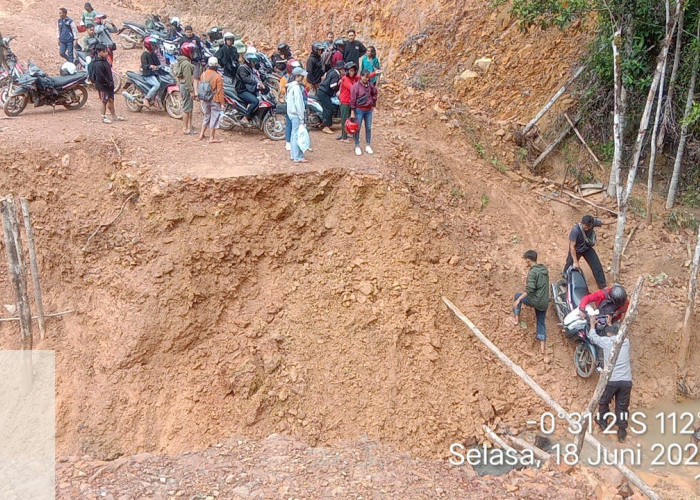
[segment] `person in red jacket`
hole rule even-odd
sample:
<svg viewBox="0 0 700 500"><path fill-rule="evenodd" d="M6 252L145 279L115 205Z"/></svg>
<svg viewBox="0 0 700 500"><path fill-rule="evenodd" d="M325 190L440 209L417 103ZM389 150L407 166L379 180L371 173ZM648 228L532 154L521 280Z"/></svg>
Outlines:
<svg viewBox="0 0 700 500"><path fill-rule="evenodd" d="M353 62L349 62L345 64L345 74L341 80L339 95L340 105L341 135L336 139L345 142L350 142L345 127L345 123L348 118L350 118L351 112L350 108L351 90L352 86L359 80L359 76L357 72L357 65Z"/></svg>
<svg viewBox="0 0 700 500"><path fill-rule="evenodd" d="M594 306L598 311L598 323L602 326L611 325L619 321L627 310L629 303L626 291L619 283L614 285L584 296L579 305L579 314L582 318L585 317L585 309L589 304Z"/></svg>

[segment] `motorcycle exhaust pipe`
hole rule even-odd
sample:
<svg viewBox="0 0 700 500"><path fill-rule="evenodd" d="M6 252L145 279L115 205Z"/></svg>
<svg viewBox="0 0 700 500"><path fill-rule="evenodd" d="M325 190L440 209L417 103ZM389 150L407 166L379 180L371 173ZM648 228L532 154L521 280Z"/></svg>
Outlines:
<svg viewBox="0 0 700 500"><path fill-rule="evenodd" d="M136 98L127 92L126 91L122 91L122 95L131 102L137 102Z"/></svg>
<svg viewBox="0 0 700 500"><path fill-rule="evenodd" d="M141 43L139 40L135 39L129 35L125 33L121 33L119 36L131 42L132 43L137 44Z"/></svg>

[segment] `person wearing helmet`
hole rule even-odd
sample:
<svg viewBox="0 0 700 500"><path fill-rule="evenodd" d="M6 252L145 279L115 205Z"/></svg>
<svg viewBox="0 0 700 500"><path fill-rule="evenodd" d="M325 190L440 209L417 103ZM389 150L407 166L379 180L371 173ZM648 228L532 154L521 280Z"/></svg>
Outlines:
<svg viewBox="0 0 700 500"><path fill-rule="evenodd" d="M191 61L196 47L193 43L186 43L181 46L181 55L179 56L173 69L173 74L178 80L184 115L183 120L183 134L192 135L195 131L192 126L193 101L195 97L194 89L193 76L194 67Z"/></svg>
<svg viewBox="0 0 700 500"><path fill-rule="evenodd" d="M293 58L292 53L288 44L283 42L278 45L277 50L271 57L271 61L275 69L280 72L286 71L287 61Z"/></svg>
<svg viewBox="0 0 700 500"><path fill-rule="evenodd" d="M90 24L95 25L95 20L96 12L88 1L84 5L84 12L82 13L82 17L81 21L84 26L88 26Z"/></svg>
<svg viewBox="0 0 700 500"><path fill-rule="evenodd" d="M198 87L203 67L208 62L204 60L204 49L200 38L195 33L191 25L187 25L184 29L184 36L180 39L179 48L181 48L184 43L191 42L195 44L196 49L192 59L194 70L193 76L195 95L198 91Z"/></svg>
<svg viewBox="0 0 700 500"><path fill-rule="evenodd" d="M170 18L170 24L176 28L178 30L179 30L181 26L181 22L179 18L180 17L174 17Z"/></svg>
<svg viewBox="0 0 700 500"><path fill-rule="evenodd" d="M258 93L265 88L265 87L255 66L258 62L257 52L253 47L249 47L243 58L243 64L240 65L237 71L236 86L236 91L240 99L247 103L247 107L243 121L246 125L250 124L250 121L259 104Z"/></svg>
<svg viewBox="0 0 700 500"><path fill-rule="evenodd" d="M79 50L89 56L95 57L95 48L98 43L97 38L95 34L95 26L91 24L87 24L86 27L87 30L84 36L80 38L79 45Z"/></svg>
<svg viewBox="0 0 700 500"><path fill-rule="evenodd" d="M351 115L350 102L352 86L359 80L359 75L357 70L357 66L353 61L345 63L345 74L341 79L339 95L340 105L341 133L337 140L341 140L344 142L349 142L348 133L345 124Z"/></svg>
<svg viewBox="0 0 700 500"><path fill-rule="evenodd" d="M319 42L313 42L311 49L311 53L306 64L306 70L308 74L307 80L312 89L313 93L317 91L318 87L322 80L324 72L321 56L324 49L323 43Z"/></svg>
<svg viewBox="0 0 700 500"><path fill-rule="evenodd" d="M320 85L317 91L317 97L321 104L323 109L322 120L324 133L333 134L332 125L332 119L335 106L331 100L338 92L340 88L340 81L343 76L345 71L343 62L339 61L331 71L327 72L323 81Z"/></svg>
<svg viewBox="0 0 700 500"><path fill-rule="evenodd" d="M147 36L144 40L143 45L145 49L141 56L141 73L146 81L151 87L144 98L144 104L148 107L153 106L151 101L156 94L160 86L160 83L157 77L157 72L160 66L160 62L155 51L156 47L155 42L152 36Z"/></svg>
<svg viewBox="0 0 700 500"><path fill-rule="evenodd" d="M623 315L627 310L629 303L626 291L620 284L614 284L613 286L602 289L584 296L579 306L579 314L581 318L585 317L586 306L590 304L594 306L598 311L597 317L598 319L598 330L614 324L620 321Z"/></svg>
<svg viewBox="0 0 700 500"><path fill-rule="evenodd" d="M580 223L574 225L569 234L569 243L567 257L563 273L565 277L570 266L579 270L579 261L582 256L585 259L592 271L599 289L606 288L606 279L602 265L594 247L597 240L597 236L594 228L602 226L602 221L595 219L592 215L588 214L582 218Z"/></svg>
<svg viewBox="0 0 700 500"><path fill-rule="evenodd" d="M77 27L74 21L67 16L67 9L62 7L59 9L58 30L58 37L59 55L69 62L74 63L74 55L73 51L75 40L78 40L78 34Z"/></svg>
<svg viewBox="0 0 700 500"><path fill-rule="evenodd" d="M221 143L223 140L215 138L216 129L220 126L222 111L226 103L224 93L223 84L224 86L223 78L218 71L218 61L216 57L212 56L207 59L207 69L202 76L202 82L207 82L211 87L213 98L210 102L201 101L205 104L204 111L204 117L200 134L199 139L204 141L206 129L210 129L209 143Z"/></svg>
<svg viewBox="0 0 700 500"><path fill-rule="evenodd" d="M224 43L215 54L224 72L224 77L232 83L235 78L240 62L238 51L234 45L235 37L232 32L226 32L223 37Z"/></svg>
<svg viewBox="0 0 700 500"><path fill-rule="evenodd" d="M609 424L610 404L613 398L615 399L615 423L617 427L618 442L624 442L627 436L628 419L631 391L633 384L631 367L630 344L629 338L625 338L620 349L618 357L609 380L599 401L599 411L594 419L602 431L608 430ZM618 332L617 328L607 328L598 335L589 333L589 339L591 343L602 349L604 362L609 363L615 345ZM591 332L596 326L596 319L591 317Z"/></svg>
<svg viewBox="0 0 700 500"><path fill-rule="evenodd" d="M300 126L305 122L306 100L303 82L308 73L300 66L293 68L290 82L286 84L287 102L287 118L291 124L290 149L291 160L296 163L305 163L309 161L304 157L298 143L298 134Z"/></svg>
<svg viewBox="0 0 700 500"><path fill-rule="evenodd" d="M96 47L96 59L91 62L91 73L94 78L93 83L98 93L101 105L101 118L103 123L110 124L114 121L124 121L124 118L116 114L114 103L114 98L115 86L112 71L112 67L107 58L108 53L108 49L105 45L98 44ZM111 120L107 115L108 108L111 114Z"/></svg>
<svg viewBox="0 0 700 500"><path fill-rule="evenodd" d="M351 117L356 119L360 127L364 121L365 129L365 135L366 145L365 150L367 154L373 154L373 150L371 147L371 132L373 112L375 106L378 98L377 88L370 82L371 74L366 70L360 73L360 80L354 84L351 90L350 109L351 107ZM355 135L355 155L360 156L362 152L360 147L359 130Z"/></svg>
<svg viewBox="0 0 700 500"><path fill-rule="evenodd" d="M98 13L95 17L95 35L99 44L101 44L107 47L109 52L108 57L111 65L113 62L113 50L117 49L111 37L110 33L116 33L119 31L115 24L107 19L107 14Z"/></svg>

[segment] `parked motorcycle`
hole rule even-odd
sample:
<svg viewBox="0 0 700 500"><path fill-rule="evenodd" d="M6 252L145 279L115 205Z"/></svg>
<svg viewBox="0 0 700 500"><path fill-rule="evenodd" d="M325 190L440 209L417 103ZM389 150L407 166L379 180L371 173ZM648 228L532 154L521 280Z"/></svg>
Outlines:
<svg viewBox="0 0 700 500"><path fill-rule="evenodd" d="M183 115L183 107L178 85L168 68L161 66L157 75L160 86L153 100L160 109L165 109L169 116L176 119L181 119ZM122 94L125 98L126 105L130 112L141 112L144 106L144 98L150 88L150 84L147 83L141 74L134 72L128 71L126 75L127 81L124 87Z"/></svg>
<svg viewBox="0 0 700 500"><path fill-rule="evenodd" d="M75 66L78 71L87 71L88 66L92 60L92 57L88 54L84 52L80 51L75 51ZM117 92L121 89L122 85L122 79L120 74L112 67L112 74L115 88L115 92ZM93 83L88 76L87 82L90 86ZM65 66L70 63L64 63L63 67Z"/></svg>
<svg viewBox="0 0 700 500"><path fill-rule="evenodd" d="M127 50L142 46L144 37L156 34L164 39L166 38L165 25L155 16L147 21L147 25L129 21L124 21L122 28L118 32L120 39L120 44L122 48Z"/></svg>
<svg viewBox="0 0 700 500"><path fill-rule="evenodd" d="M87 102L88 94L86 82L87 72L79 72L74 75L50 77L34 64L30 63L27 72L19 77L16 86L9 95L4 105L4 111L7 116L18 116L30 101L36 107L47 105L55 106L62 105L68 109L79 109Z"/></svg>
<svg viewBox="0 0 700 500"><path fill-rule="evenodd" d="M17 82L20 76L26 72L26 68L20 63L16 55L10 48L10 42L17 37L14 36L4 38L0 41L3 45L5 50L5 58L7 69L0 67L0 106L4 106L5 103L14 86Z"/></svg>
<svg viewBox="0 0 700 500"><path fill-rule="evenodd" d="M323 108L320 101L316 97L315 95L309 95L307 105L307 125L310 127L319 128L323 126L322 116L323 114ZM337 96L332 96L331 101L333 104L333 111L332 115L333 123L340 123L340 102Z"/></svg>
<svg viewBox="0 0 700 500"><path fill-rule="evenodd" d="M596 369L602 367L602 354L598 348L590 342L589 335L598 335L595 331L591 332L588 317L582 318L578 317L578 307L582 299L588 294L589 290L582 271L570 267L566 273L566 279L552 284L552 297L556 312L563 326L565 336L576 343L574 354L574 362L578 375L584 378L590 377ZM596 313L592 309L587 314Z"/></svg>

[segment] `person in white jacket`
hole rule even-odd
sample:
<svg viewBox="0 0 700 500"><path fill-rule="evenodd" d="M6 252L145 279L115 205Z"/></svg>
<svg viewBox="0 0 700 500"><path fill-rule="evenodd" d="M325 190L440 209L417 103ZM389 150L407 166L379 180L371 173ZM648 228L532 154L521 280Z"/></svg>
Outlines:
<svg viewBox="0 0 700 500"><path fill-rule="evenodd" d="M286 85L286 93L287 115L292 124L291 141L291 160L296 163L305 163L309 161L303 157L303 153L299 147L298 142L298 134L300 126L305 122L305 108L306 108L304 96L303 81L307 73L302 67L296 67L292 72L293 80Z"/></svg>

